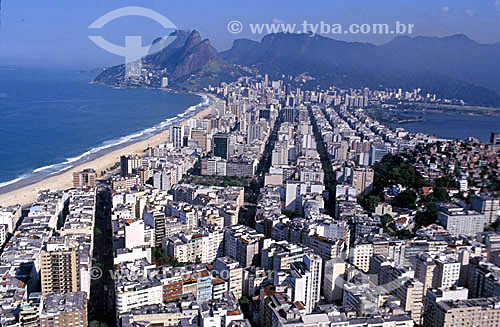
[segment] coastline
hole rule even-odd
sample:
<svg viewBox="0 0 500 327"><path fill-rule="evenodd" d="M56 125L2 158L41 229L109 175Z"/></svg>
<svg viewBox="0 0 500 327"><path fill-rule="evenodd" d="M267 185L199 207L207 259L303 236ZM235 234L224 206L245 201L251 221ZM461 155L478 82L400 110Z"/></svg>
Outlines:
<svg viewBox="0 0 500 327"><path fill-rule="evenodd" d="M61 172L46 176L39 177L38 179L28 178L2 187L8 191L0 194L0 206L7 206L17 204L26 205L34 202L39 191L48 189L55 190L65 190L73 187L72 182L72 176L73 172L81 171L86 168L91 168L95 169L99 177L99 173L111 167L117 162L119 162L120 156L126 154L143 154L144 150L148 148L159 144L168 141L169 135L169 129L165 129L145 139L136 141L117 148L105 150L101 153L96 153L96 157L89 159ZM178 124L182 126L186 125L190 119L201 119L211 113L215 104L216 98L210 94L196 93L210 98L212 102L191 116L185 117L189 113L187 108L183 113Z"/></svg>

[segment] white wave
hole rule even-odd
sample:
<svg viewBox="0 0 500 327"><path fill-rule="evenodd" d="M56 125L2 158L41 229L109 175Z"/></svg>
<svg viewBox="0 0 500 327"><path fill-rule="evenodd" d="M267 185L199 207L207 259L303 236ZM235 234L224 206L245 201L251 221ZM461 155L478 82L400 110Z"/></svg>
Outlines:
<svg viewBox="0 0 500 327"><path fill-rule="evenodd" d="M198 105L204 106L207 106L211 104L211 100L212 101L210 97L204 94L196 94L201 97L202 97L203 101L203 102Z"/></svg>
<svg viewBox="0 0 500 327"><path fill-rule="evenodd" d="M29 174L24 174L17 178L6 182L0 183L0 188L7 186L11 184L13 184L30 176Z"/></svg>
<svg viewBox="0 0 500 327"><path fill-rule="evenodd" d="M0 188L17 182L21 180L32 176L36 174L44 173L48 175L53 175L72 168L74 163L82 160L92 155L107 149L119 146L126 143L130 143L144 139L166 129L168 127L193 116L198 111L199 111L211 103L211 99L205 95L198 95L202 97L203 101L196 105L188 107L184 112L163 121L156 125L134 133L114 139L103 141L101 145L84 152L77 156L68 158L63 162L34 169L31 174L25 174L11 181L0 183Z"/></svg>
<svg viewBox="0 0 500 327"><path fill-rule="evenodd" d="M33 170L32 173L36 173L41 171L49 169L54 167L57 164L54 164L50 165L38 168Z"/></svg>

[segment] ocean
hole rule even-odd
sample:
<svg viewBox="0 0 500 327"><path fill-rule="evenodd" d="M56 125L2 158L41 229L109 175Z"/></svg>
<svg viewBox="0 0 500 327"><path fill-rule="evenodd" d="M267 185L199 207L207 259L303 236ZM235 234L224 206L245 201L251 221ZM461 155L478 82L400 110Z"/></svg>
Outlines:
<svg viewBox="0 0 500 327"><path fill-rule="evenodd" d="M101 153L144 139L165 129L171 124L193 115L209 102L208 97L191 94L184 94L152 89L122 89L89 84L97 73L43 69L0 68L0 193L1 188L26 178L41 177L57 173L84 161L89 160Z"/></svg>

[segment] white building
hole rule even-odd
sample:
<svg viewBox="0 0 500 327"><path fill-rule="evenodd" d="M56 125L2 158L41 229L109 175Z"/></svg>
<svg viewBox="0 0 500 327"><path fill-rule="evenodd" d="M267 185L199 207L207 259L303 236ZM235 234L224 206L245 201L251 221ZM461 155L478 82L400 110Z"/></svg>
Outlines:
<svg viewBox="0 0 500 327"><path fill-rule="evenodd" d="M130 249L137 247L143 246L145 241L144 228L144 220L139 220L135 221L129 220L131 221L126 221L124 233L125 235L125 248Z"/></svg>
<svg viewBox="0 0 500 327"><path fill-rule="evenodd" d="M7 226L5 225L0 225L0 246L1 246L6 242L7 236Z"/></svg>
<svg viewBox="0 0 500 327"><path fill-rule="evenodd" d="M184 131L182 126L176 125L175 125L170 128L170 141L176 149L177 148L182 148L183 144Z"/></svg>
<svg viewBox="0 0 500 327"><path fill-rule="evenodd" d="M21 216L21 209L20 205L16 205L18 206L1 207L0 205L0 225L5 225L6 227L6 232L9 233L13 233L15 227L18 221Z"/></svg>
<svg viewBox="0 0 500 327"><path fill-rule="evenodd" d="M333 259L325 262L325 270L323 282L323 291L327 301L332 302L342 299L343 293L343 285L345 280L346 264L342 259Z"/></svg>
<svg viewBox="0 0 500 327"><path fill-rule="evenodd" d="M168 82L168 77L164 77L162 78L161 87L164 88L168 87L169 81Z"/></svg>
<svg viewBox="0 0 500 327"><path fill-rule="evenodd" d="M149 283L145 282L141 283L140 282L130 285L117 287L116 294L116 309L118 313L123 313L135 308L139 308L148 305L159 304L163 304L163 285L160 283Z"/></svg>
<svg viewBox="0 0 500 327"><path fill-rule="evenodd" d="M322 194L324 190L324 185L320 184L316 184L297 182L287 182L286 187L286 192L285 209L296 212L302 214L302 196L307 194L309 195L314 194Z"/></svg>
<svg viewBox="0 0 500 327"><path fill-rule="evenodd" d="M452 205L440 206L440 210L438 214L438 223L442 226L452 235L457 236L462 235L475 237L477 233L484 231L484 222L485 218L484 215L474 211L468 210L469 211L464 210L460 207Z"/></svg>
<svg viewBox="0 0 500 327"><path fill-rule="evenodd" d="M242 290L243 270L240 266L238 262L230 257L220 257L215 260L214 265L214 270L218 272L220 278L228 282L229 286L229 291L232 292L236 299L241 298L242 294Z"/></svg>
<svg viewBox="0 0 500 327"><path fill-rule="evenodd" d="M206 229L202 231L189 234L178 234L178 235L164 240L164 244L163 246L167 254L175 258L179 262L193 262L212 263L217 257L222 255L224 234L222 230L210 230Z"/></svg>
<svg viewBox="0 0 500 327"><path fill-rule="evenodd" d="M316 304L320 299L322 266L322 258L315 254L309 253L303 256L303 262L294 262L290 264L290 275L286 278L285 283L289 283L291 286L291 299L293 303L299 301L304 303L305 309L307 313L311 313L313 310ZM277 274L274 278L279 278Z"/></svg>
<svg viewBox="0 0 500 327"><path fill-rule="evenodd" d="M444 289L450 288L458 283L460 276L460 272L461 264L452 258L444 256L442 257L438 257L435 261L437 264L437 274L434 274L434 278L436 279L433 284L441 288L446 288Z"/></svg>
<svg viewBox="0 0 500 327"><path fill-rule="evenodd" d="M369 243L359 244L354 245L351 251L350 256L350 262L359 269L364 272L368 272L370 265L370 259L373 255L373 244Z"/></svg>

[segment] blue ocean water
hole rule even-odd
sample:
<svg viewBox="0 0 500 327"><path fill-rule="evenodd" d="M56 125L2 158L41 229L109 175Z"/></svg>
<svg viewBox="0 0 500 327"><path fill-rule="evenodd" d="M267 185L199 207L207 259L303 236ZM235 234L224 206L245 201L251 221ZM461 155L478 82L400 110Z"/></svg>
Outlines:
<svg viewBox="0 0 500 327"><path fill-rule="evenodd" d="M491 116L479 114L468 114L461 112L457 113L452 111L444 112L422 111L407 111L407 114L415 116L421 116L424 121L399 124L391 123L387 125L394 127L400 127L414 133L419 132L437 136L437 137L455 140L458 139L466 139L471 136L476 138L485 143L489 143L491 132L500 132L500 115Z"/></svg>
<svg viewBox="0 0 500 327"><path fill-rule="evenodd" d="M5 186L16 180L44 173L53 173L69 167L73 163L98 152L144 138L168 127L169 123L175 122L188 108L188 113L196 111L197 107L203 100L201 96L190 94L182 94L150 89L121 89L89 84L96 74L73 71L57 71L46 69L0 68L0 187Z"/></svg>

